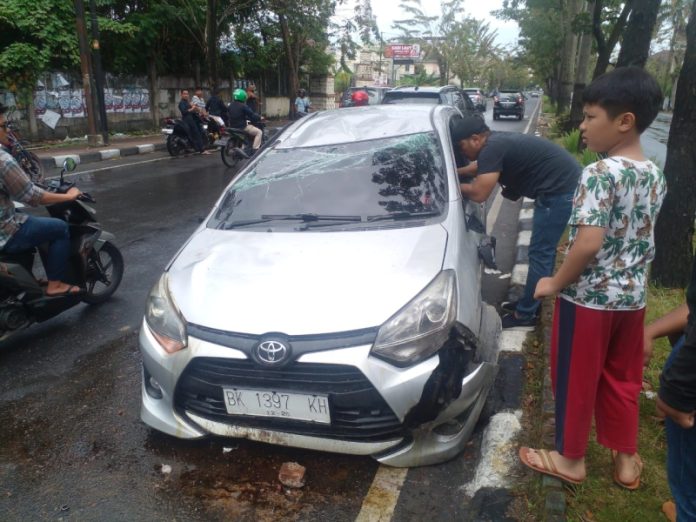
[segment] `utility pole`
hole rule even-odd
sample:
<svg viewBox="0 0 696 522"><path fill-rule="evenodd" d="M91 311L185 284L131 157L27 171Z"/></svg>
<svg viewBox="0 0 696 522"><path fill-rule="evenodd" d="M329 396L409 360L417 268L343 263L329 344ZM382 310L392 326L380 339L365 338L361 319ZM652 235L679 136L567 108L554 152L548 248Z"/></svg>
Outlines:
<svg viewBox="0 0 696 522"><path fill-rule="evenodd" d="M104 96L104 88L105 84L103 71L101 62L99 38L99 30L97 18L95 0L90 0L91 29L92 35L92 40L91 44L92 50L92 61L95 80L96 94L100 123L100 128L103 141L105 145L109 144L108 124Z"/></svg>
<svg viewBox="0 0 696 522"><path fill-rule="evenodd" d="M88 142L89 146L96 147L100 145L100 137L97 133L96 128L96 121L95 106L92 94L91 85L90 64L89 49L85 25L85 17L83 0L74 0L75 13L76 17L76 26L78 38L83 89L87 106Z"/></svg>

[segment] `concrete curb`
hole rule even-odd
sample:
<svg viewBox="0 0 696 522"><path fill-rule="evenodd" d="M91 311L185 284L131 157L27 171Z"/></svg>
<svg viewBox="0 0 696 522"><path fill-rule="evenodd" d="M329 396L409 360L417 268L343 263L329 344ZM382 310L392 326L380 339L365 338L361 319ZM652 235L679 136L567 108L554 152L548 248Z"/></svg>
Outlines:
<svg viewBox="0 0 696 522"><path fill-rule="evenodd" d="M516 259L508 292L508 300L512 301L519 299L523 292L529 265L528 252L530 241L535 201L525 198L519 214L518 235L516 247ZM542 480L542 487L544 498L544 521L565 522L566 500L563 485L559 480L545 475ZM542 410L543 414L542 443L544 447L553 447L555 435L555 412L549 372L546 371L542 388ZM510 330L504 333L514 337L511 343L519 346L520 350L525 341L527 332ZM544 356L548 362L550 355L550 331L544 331Z"/></svg>
<svg viewBox="0 0 696 522"><path fill-rule="evenodd" d="M89 163L113 159L140 154L151 153L157 151L166 150L166 143L146 143L148 144L128 145L118 148L117 147L100 149L95 151L86 151L78 153L68 154L58 154L51 156L40 156L40 162L45 169L60 168L67 158L72 158L79 164Z"/></svg>

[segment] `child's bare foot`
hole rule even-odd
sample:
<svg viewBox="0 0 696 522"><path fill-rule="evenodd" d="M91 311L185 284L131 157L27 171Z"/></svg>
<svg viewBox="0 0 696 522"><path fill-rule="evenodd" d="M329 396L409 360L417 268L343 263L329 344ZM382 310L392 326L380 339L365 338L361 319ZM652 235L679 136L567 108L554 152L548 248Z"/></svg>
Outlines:
<svg viewBox="0 0 696 522"><path fill-rule="evenodd" d="M553 476L569 483L578 484L585 480L586 472L584 458L580 459L570 459L563 456L556 451L540 450L523 447L519 449L519 457L523 464L541 473Z"/></svg>

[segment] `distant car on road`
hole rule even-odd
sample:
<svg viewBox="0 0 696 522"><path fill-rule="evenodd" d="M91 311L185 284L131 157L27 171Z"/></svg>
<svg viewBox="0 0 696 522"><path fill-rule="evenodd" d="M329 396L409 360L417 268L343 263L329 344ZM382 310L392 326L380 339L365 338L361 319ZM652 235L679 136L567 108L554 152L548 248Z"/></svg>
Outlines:
<svg viewBox="0 0 696 522"><path fill-rule="evenodd" d="M501 116L516 116L518 120L523 120L525 109L525 97L521 91L517 90L500 90L494 98L493 111L493 120L499 120Z"/></svg>
<svg viewBox="0 0 696 522"><path fill-rule="evenodd" d="M370 456L391 466L429 465L451 459L465 447L496 378L501 320L493 308L481 301L482 247L486 242L483 206L462 198L449 129L463 116L450 105L415 105L383 106L315 112L290 125L248 164L223 192L211 212L170 263L148 297L139 341L143 359L141 419L153 428L179 438L232 437L307 449Z"/></svg>
<svg viewBox="0 0 696 522"><path fill-rule="evenodd" d="M352 87L345 90L342 95L339 105L341 107L352 107L353 105L352 96L355 91L363 91L367 93L368 97L368 105L376 105L381 104L384 94L392 88L385 87L372 87L368 86L366 87Z"/></svg>
<svg viewBox="0 0 696 522"><path fill-rule="evenodd" d="M441 87L397 87L385 93L382 104L438 104L454 106L460 110L464 116L475 115L480 116L480 113L470 98L460 88L449 85Z"/></svg>
<svg viewBox="0 0 696 522"><path fill-rule="evenodd" d="M486 112L487 108L487 100L485 95L481 89L477 88L462 88L463 92L467 94L479 111Z"/></svg>

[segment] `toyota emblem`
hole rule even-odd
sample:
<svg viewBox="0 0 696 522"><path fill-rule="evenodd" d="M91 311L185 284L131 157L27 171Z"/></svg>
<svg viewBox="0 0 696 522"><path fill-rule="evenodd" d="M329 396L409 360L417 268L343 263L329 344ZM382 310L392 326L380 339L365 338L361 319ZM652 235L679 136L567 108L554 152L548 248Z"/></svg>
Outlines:
<svg viewBox="0 0 696 522"><path fill-rule="evenodd" d="M256 358L259 362L270 365L275 365L285 362L289 355L289 347L285 344L277 340L266 340L257 345L254 350Z"/></svg>

